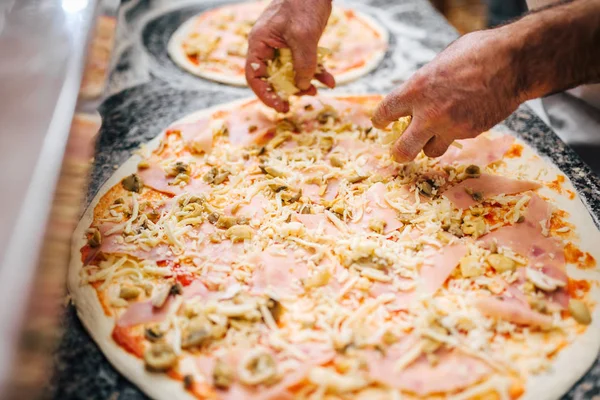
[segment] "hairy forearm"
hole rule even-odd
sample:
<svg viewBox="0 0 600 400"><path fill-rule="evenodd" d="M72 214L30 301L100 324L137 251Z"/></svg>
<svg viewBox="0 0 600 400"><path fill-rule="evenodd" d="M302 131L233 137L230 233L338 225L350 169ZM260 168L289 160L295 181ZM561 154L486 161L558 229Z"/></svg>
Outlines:
<svg viewBox="0 0 600 400"><path fill-rule="evenodd" d="M561 4L532 13L512 24L498 28L505 35L515 72L514 91L522 101L569 89L582 84L600 82L600 0L576 0L571 2Z"/></svg>

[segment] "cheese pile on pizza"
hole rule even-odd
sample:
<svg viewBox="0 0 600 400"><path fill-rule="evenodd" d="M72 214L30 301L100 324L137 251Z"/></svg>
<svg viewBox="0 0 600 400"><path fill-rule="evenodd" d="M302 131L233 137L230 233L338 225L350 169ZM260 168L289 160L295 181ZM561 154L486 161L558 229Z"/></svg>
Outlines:
<svg viewBox="0 0 600 400"><path fill-rule="evenodd" d="M241 86L246 86L244 69L247 50L248 34L268 3L263 1L229 5L210 10L193 17L182 25L172 36L168 45L169 55L180 67L198 76L224 83ZM388 34L381 26L368 16L353 10L340 8L336 6L333 10L319 45L329 50L331 54L324 62L325 68L333 74L339 84L348 82L366 74L375 68L383 58L387 49Z"/></svg>
<svg viewBox="0 0 600 400"><path fill-rule="evenodd" d="M486 133L452 148L438 160L421 155L412 163L397 165L382 142L391 132L371 128L370 112L381 96L349 97L305 97L294 101L288 115L275 114L255 100L238 102L195 114L171 126L146 149L126 163L101 191L80 224L69 281L71 293L82 321L115 367L153 397L216 399L350 399L555 397L568 389L593 361L598 349L597 307L592 296L597 289L592 245L599 235L593 224L580 239L574 231L586 228L587 214L565 181L527 147L508 135Z"/></svg>

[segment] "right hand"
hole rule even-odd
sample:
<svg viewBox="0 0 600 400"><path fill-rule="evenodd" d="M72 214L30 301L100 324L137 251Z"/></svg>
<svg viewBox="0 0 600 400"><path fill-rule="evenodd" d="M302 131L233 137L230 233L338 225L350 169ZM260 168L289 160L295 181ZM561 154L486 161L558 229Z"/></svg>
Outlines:
<svg viewBox="0 0 600 400"><path fill-rule="evenodd" d="M297 95L315 95L317 91L310 81L314 78L331 88L335 86L335 81L332 75L324 70L316 75L317 63L317 51L318 43L325 28L332 9L331 0L273 0L258 20L250 33L248 41L248 52L245 69L246 78L250 87L262 102L280 112L286 112L290 109L288 102L281 99L266 80L267 74L267 61L274 59L274 49L287 48L291 50L295 73L296 86L302 91Z"/></svg>

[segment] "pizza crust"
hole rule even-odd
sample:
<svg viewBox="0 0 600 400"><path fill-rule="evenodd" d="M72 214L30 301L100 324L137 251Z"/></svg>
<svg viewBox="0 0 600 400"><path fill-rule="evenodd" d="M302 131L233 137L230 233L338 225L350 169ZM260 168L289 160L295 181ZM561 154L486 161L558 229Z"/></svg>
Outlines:
<svg viewBox="0 0 600 400"><path fill-rule="evenodd" d="M187 399L196 399L184 389L182 382L170 378L165 374L147 372L142 360L125 351L115 343L111 336L115 323L113 318L106 316L95 290L90 285L80 286L80 276L83 265L79 249L86 244L84 236L93 219L94 209L105 194L125 177L137 171L137 165L141 158L134 154L104 183L84 213L73 235L71 249L71 258L68 274L68 289L80 319L88 332L114 367L129 380L152 398ZM596 306L592 313L592 323L582 335L578 336L577 340L562 351L552 364L550 371L528 378L525 392L520 399L530 400L559 398L571 388L591 366L597 357L600 346L600 307ZM573 201L546 188L541 188L539 193L553 200L559 207L570 214L568 221L575 225L581 236L578 246L581 250L591 253L596 260L600 260L600 250L597 246L600 241L600 232L596 227L591 216L578 196ZM527 144L517 139L524 147L522 161L527 157L537 157L527 162L536 166L529 170L533 178L544 169L549 170L544 179L552 181L560 171L550 161L540 158ZM195 112L172 123L172 125L192 122L211 115L217 111L232 109L254 99L246 98ZM598 269L583 271L569 265L568 275L580 279L584 278L600 282L600 273ZM156 149L165 133L164 131L146 145L150 151ZM600 303L600 287L594 284L590 290L591 298ZM518 168L519 159L513 160L506 160L508 167ZM340 99L362 97L357 95L331 96ZM576 191L568 180L562 185L566 189Z"/></svg>
<svg viewBox="0 0 600 400"><path fill-rule="evenodd" d="M182 50L182 44L194 26L197 18L204 13L200 13L192 17L185 22L174 32L169 41L167 47L168 54L177 65L186 71L202 78L234 86L243 87L248 86L244 75L240 76L229 74L207 71L199 66L189 61L186 55ZM348 83L368 74L379 65L385 56L387 49L387 45L386 48L380 49L373 53L371 57L359 68L355 68L349 71L335 75L336 85ZM383 26L372 17L354 9L353 10L354 14L380 35L382 42L389 43L389 33ZM325 87L319 83L318 86Z"/></svg>

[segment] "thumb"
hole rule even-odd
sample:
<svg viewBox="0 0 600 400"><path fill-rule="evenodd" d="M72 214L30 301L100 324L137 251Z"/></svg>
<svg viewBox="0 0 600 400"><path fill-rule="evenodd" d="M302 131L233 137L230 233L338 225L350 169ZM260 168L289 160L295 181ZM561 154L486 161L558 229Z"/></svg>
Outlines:
<svg viewBox="0 0 600 400"><path fill-rule="evenodd" d="M397 120L402 117L407 116L412 114L412 99L406 92L404 84L386 96L378 105L374 111L372 118L373 126L380 129L384 128L392 122Z"/></svg>

